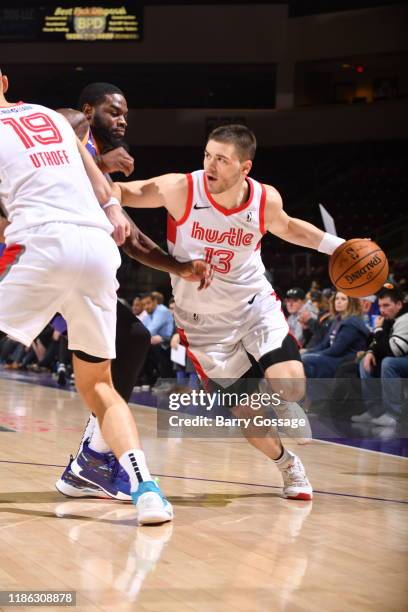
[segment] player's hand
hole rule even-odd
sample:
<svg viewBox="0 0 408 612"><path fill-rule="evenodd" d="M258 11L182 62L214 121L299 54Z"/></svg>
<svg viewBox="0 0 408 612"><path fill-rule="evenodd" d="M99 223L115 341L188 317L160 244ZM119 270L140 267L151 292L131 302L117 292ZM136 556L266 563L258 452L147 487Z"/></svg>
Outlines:
<svg viewBox="0 0 408 612"><path fill-rule="evenodd" d="M369 352L365 355L365 356L363 360L363 366L366 372L371 372L372 370L376 365L376 359L373 353Z"/></svg>
<svg viewBox="0 0 408 612"><path fill-rule="evenodd" d="M130 228L130 232L123 245L123 249L126 254L133 259L137 259L143 253L148 254L151 250L151 245L146 242L144 238L144 235L134 223L134 222L129 219Z"/></svg>
<svg viewBox="0 0 408 612"><path fill-rule="evenodd" d="M98 165L101 170L106 173L121 172L128 177L134 170L134 158L128 153L124 147L118 147L98 157Z"/></svg>
<svg viewBox="0 0 408 612"><path fill-rule="evenodd" d="M151 338L151 344L153 345L157 345L162 343L163 342L163 338L159 335L153 335Z"/></svg>
<svg viewBox="0 0 408 612"><path fill-rule="evenodd" d="M198 290L206 289L211 283L213 278L214 270L212 266L203 260L198 259L180 264L179 276L188 281L193 282L199 282Z"/></svg>
<svg viewBox="0 0 408 612"><path fill-rule="evenodd" d="M114 227L114 232L113 230L112 236L114 240L118 246L122 245L125 242L126 238L130 236L131 226L128 218L123 212L121 206L109 206L105 211L106 215L111 223Z"/></svg>

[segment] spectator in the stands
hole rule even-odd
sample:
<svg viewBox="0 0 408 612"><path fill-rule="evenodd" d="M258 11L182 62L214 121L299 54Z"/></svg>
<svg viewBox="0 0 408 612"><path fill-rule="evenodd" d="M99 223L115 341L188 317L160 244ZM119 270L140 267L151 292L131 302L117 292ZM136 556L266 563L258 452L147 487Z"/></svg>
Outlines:
<svg viewBox="0 0 408 612"><path fill-rule="evenodd" d="M138 295L133 298L131 308L133 315L137 318L142 322L146 319L148 313L144 310L143 303L142 299L140 295Z"/></svg>
<svg viewBox="0 0 408 612"><path fill-rule="evenodd" d="M329 300L323 296L322 291L314 290L309 292L312 303L319 311L316 319L309 310L304 309L299 316L299 320L304 330L305 338L304 348L310 349L319 344L323 339L331 322L331 315L330 311Z"/></svg>
<svg viewBox="0 0 408 612"><path fill-rule="evenodd" d="M379 313L379 309L377 301L377 297L374 295L371 295L360 298L359 297L362 309L363 319L368 328L373 332L375 325L375 321Z"/></svg>
<svg viewBox="0 0 408 612"><path fill-rule="evenodd" d="M332 321L322 341L311 349L303 351L301 356L307 378L330 378L334 376L336 369L342 361L356 355L358 351L365 350L368 343L369 331L362 319L361 305L358 299L349 297L338 290L330 300L330 309Z"/></svg>
<svg viewBox="0 0 408 612"><path fill-rule="evenodd" d="M148 315L143 322L145 326L151 334L151 346L149 351L145 369L149 377L149 384L154 383L154 371L156 370L160 379L173 378L173 370L170 358L170 340L173 333L174 325L174 320L171 311L163 304L158 304L156 295L149 293L143 297L143 306Z"/></svg>
<svg viewBox="0 0 408 612"><path fill-rule="evenodd" d="M156 300L157 304L162 305L164 304L164 296L161 292L157 291L152 291L151 294L152 297Z"/></svg>
<svg viewBox="0 0 408 612"><path fill-rule="evenodd" d="M404 304L402 292L397 288L387 284L378 294L378 300L380 315L376 321L373 339L365 356L360 363L360 376L362 380L362 389L366 410L362 414L353 416L352 421L359 423L371 423L377 426L395 428L403 408L403 387L401 379L408 378L408 304ZM373 383L372 378L381 378L381 391L379 395L377 386Z"/></svg>
<svg viewBox="0 0 408 612"><path fill-rule="evenodd" d="M26 347L17 341L7 336L2 339L0 343L0 364L4 364L5 369L19 369L21 361L26 351Z"/></svg>
<svg viewBox="0 0 408 612"><path fill-rule="evenodd" d="M310 313L310 318L317 318L318 314L318 309L310 300L306 300L306 295L304 290L299 287L295 287L287 290L285 297L285 306L288 313L287 321L289 326L290 333L295 337L300 346L303 346L305 342L305 331L303 326L299 319L306 310Z"/></svg>

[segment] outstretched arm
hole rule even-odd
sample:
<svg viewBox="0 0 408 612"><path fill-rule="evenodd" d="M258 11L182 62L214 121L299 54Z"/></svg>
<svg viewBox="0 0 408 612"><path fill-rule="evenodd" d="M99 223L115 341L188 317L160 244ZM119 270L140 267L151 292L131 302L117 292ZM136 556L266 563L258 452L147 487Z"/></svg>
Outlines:
<svg viewBox="0 0 408 612"><path fill-rule="evenodd" d="M211 282L213 274L212 267L203 260L194 260L182 263L164 251L152 240L147 235L143 234L127 214L123 211L130 223L130 235L126 240L122 247L125 253L132 258L147 266L182 277L186 280L199 283L198 290L207 288Z"/></svg>
<svg viewBox="0 0 408 612"><path fill-rule="evenodd" d="M186 208L189 192L189 186L187 176L183 174L168 174L146 180L114 183L112 188L114 196L121 202L122 206L149 208L165 207L174 218L177 221L183 217Z"/></svg>
<svg viewBox="0 0 408 612"><path fill-rule="evenodd" d="M277 190L270 186L266 186L267 192L265 211L265 229L280 238L284 240L300 246L307 247L331 255L338 246L344 242L344 239L338 237L324 232L312 224L303 220L291 217L283 210L282 200L280 195Z"/></svg>

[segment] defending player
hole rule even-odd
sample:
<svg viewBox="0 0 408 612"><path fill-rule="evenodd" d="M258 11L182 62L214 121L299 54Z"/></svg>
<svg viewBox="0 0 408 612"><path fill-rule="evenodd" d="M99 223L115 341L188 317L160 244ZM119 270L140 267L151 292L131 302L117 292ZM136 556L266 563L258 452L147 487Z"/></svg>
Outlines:
<svg viewBox="0 0 408 612"><path fill-rule="evenodd" d="M80 94L79 105L84 112L66 108L57 110L64 115L106 177L110 182L109 172L122 172L127 175L133 171L133 159L126 151L124 137L126 132L128 108L126 99L122 91L110 83L98 82L87 85ZM91 414L84 430L81 441L75 454L70 459L56 485L57 490L69 497L101 497L126 501L130 500L129 482L113 455L100 430L97 419ZM150 335L145 327L119 299L117 305L116 340L116 356L111 365L113 385L124 400L128 402L145 360L150 344ZM205 288L211 280L209 266L202 260L180 264L140 231L130 219L125 220L130 226L130 234L122 245L123 239L118 242L127 255L148 266L185 277L192 281L202 282L199 288ZM110 207L107 211L116 227L114 237L123 238L123 229L114 217L121 208Z"/></svg>

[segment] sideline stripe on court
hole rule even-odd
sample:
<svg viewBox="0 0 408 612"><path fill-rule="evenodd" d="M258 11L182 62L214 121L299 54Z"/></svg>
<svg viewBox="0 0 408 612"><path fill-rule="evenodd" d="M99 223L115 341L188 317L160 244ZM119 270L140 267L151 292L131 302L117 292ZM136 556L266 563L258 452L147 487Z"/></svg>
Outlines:
<svg viewBox="0 0 408 612"><path fill-rule="evenodd" d="M264 484L233 481L211 479L196 477L181 476L165 474L152 474L152 475L163 478L168 478L207 482L213 483L239 485L254 487L281 489L281 486L275 485ZM347 493L333 492L328 491L314 490L313 492L318 494L336 496L353 498L354 499L362 499L374 501L379 501L403 504L408 504L408 500L402 500L365 496ZM67 465L49 464L30 462L4 460L0 460L1 463L38 466L43 467L52 467L65 468Z"/></svg>

